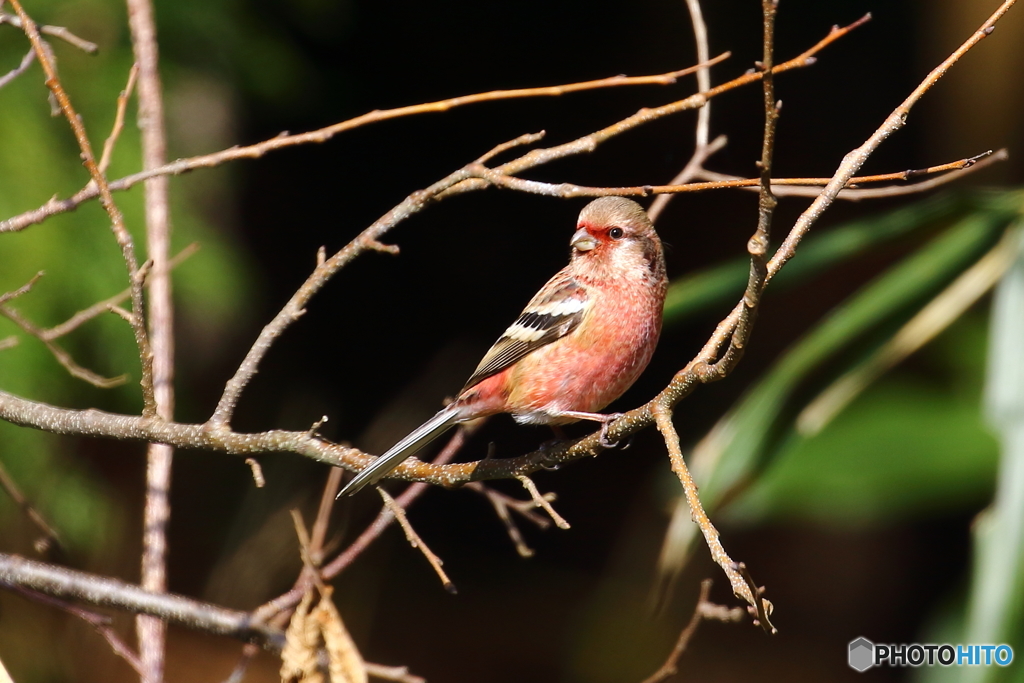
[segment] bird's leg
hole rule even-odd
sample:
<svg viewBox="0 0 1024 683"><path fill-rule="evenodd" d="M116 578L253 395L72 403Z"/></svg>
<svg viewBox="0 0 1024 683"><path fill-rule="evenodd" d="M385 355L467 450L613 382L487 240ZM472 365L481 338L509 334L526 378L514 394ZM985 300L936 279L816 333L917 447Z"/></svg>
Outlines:
<svg viewBox="0 0 1024 683"><path fill-rule="evenodd" d="M613 448L617 446L618 442L610 442L607 438L607 432L609 424L622 416L622 413L613 413L609 414L593 413L577 411L558 411L555 415L562 417L569 417L581 420L586 420L598 422L602 423L599 439L602 446L606 448Z"/></svg>

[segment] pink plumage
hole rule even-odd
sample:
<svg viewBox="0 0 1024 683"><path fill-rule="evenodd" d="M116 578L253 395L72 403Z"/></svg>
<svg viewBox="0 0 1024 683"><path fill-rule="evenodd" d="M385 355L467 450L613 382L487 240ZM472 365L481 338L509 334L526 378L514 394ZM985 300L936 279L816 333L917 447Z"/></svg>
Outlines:
<svg viewBox="0 0 1024 683"><path fill-rule="evenodd" d="M598 412L625 392L647 367L660 335L663 304L667 285L662 244L644 210L633 201L618 197L605 197L593 201L582 210L572 242L571 262L545 284L516 320L486 354L456 400L403 439L356 476L338 495L351 494L377 481L454 424L498 413L510 413L520 423L560 425L586 419L607 424L611 417Z"/></svg>

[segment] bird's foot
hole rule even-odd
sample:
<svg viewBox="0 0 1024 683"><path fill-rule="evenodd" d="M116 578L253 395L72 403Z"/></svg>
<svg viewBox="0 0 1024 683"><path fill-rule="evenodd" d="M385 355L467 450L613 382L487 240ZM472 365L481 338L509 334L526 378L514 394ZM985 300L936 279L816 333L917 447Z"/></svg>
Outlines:
<svg viewBox="0 0 1024 683"><path fill-rule="evenodd" d="M610 441L608 438L608 429L610 424L623 415L622 413L613 413L604 416L599 437L599 441L602 446L609 449L618 447L620 442L621 441ZM624 448L628 448L629 444L628 441Z"/></svg>

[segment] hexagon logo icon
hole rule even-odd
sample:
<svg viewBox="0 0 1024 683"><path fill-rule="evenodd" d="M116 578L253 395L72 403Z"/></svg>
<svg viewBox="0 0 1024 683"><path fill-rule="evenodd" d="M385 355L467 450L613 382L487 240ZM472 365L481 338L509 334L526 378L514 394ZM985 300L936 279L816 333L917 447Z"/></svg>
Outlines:
<svg viewBox="0 0 1024 683"><path fill-rule="evenodd" d="M849 643L848 662L850 667L859 672L863 672L873 666L874 650L874 644L865 638L860 637Z"/></svg>

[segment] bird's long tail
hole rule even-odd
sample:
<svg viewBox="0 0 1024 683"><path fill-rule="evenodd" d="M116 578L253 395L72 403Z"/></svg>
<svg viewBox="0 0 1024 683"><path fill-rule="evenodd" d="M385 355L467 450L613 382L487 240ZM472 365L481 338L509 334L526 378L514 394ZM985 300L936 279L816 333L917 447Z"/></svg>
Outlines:
<svg viewBox="0 0 1024 683"><path fill-rule="evenodd" d="M368 485L376 483L410 457L446 431L459 420L459 411L453 404L439 412L426 422L402 439L355 476L341 491L337 496L352 495Z"/></svg>

